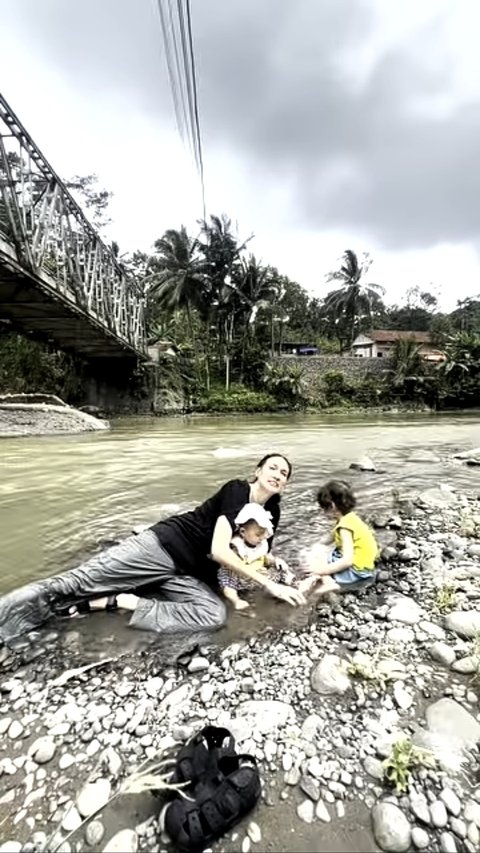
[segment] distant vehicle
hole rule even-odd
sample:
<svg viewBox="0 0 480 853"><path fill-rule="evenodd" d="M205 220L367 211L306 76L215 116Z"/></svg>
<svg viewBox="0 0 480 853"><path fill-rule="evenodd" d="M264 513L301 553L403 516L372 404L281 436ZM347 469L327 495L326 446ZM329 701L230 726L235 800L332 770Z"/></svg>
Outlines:
<svg viewBox="0 0 480 853"><path fill-rule="evenodd" d="M281 355L310 356L319 355L319 348L309 343L299 342L286 342L281 344Z"/></svg>

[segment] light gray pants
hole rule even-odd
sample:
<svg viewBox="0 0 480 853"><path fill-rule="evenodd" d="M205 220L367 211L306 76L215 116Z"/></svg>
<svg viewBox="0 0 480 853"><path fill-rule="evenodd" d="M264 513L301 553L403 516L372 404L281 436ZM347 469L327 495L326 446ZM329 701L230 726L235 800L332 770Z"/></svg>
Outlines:
<svg viewBox="0 0 480 853"><path fill-rule="evenodd" d="M179 574L170 556L160 544L153 531L147 530L103 551L71 571L24 587L0 599L0 637L8 639L31 630L44 623L61 603L93 599L101 596L128 591L141 595L142 587L148 586L147 597L141 597L130 621L131 626L138 629L165 632L187 632L219 629L226 621L226 606L207 584L191 576Z"/></svg>

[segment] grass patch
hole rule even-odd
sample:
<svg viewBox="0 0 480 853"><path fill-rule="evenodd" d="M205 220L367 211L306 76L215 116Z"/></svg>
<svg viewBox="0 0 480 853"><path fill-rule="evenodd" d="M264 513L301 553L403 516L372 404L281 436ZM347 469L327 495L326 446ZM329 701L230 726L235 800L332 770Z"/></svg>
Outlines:
<svg viewBox="0 0 480 853"><path fill-rule="evenodd" d="M455 588L452 584L445 583L437 590L434 602L434 607L437 612L443 615L450 612L454 609L457 600Z"/></svg>

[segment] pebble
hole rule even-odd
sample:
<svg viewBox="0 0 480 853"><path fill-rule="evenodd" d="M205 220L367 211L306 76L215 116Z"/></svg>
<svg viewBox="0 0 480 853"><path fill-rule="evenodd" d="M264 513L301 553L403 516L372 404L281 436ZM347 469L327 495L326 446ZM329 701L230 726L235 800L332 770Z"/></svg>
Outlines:
<svg viewBox="0 0 480 853"><path fill-rule="evenodd" d="M19 842L14 840L10 840L4 842L0 844L0 853L20 853L23 845Z"/></svg>
<svg viewBox="0 0 480 853"><path fill-rule="evenodd" d="M93 782L87 783L82 789L77 797L76 804L78 810L81 816L85 818L90 816L104 806L109 801L111 790L111 785L108 779L101 778Z"/></svg>
<svg viewBox="0 0 480 853"><path fill-rule="evenodd" d="M303 801L302 803L297 806L297 814L300 819L309 824L313 822L314 818L314 811L315 807L312 800L308 799Z"/></svg>
<svg viewBox="0 0 480 853"><path fill-rule="evenodd" d="M29 753L33 760L38 764L44 764L49 762L54 757L56 750L56 746L54 738L47 736L36 739L29 749Z"/></svg>
<svg viewBox="0 0 480 853"><path fill-rule="evenodd" d="M113 836L103 849L102 853L137 853L138 847L138 837L135 831L128 829L123 829Z"/></svg>
<svg viewBox="0 0 480 853"><path fill-rule="evenodd" d="M241 849L242 853L249 853L249 852L251 848L251 840L248 836L245 836L242 842Z"/></svg>
<svg viewBox="0 0 480 853"><path fill-rule="evenodd" d="M310 776L302 776L300 783L300 787L303 792L311 799L315 802L319 800L320 794L320 787L318 782Z"/></svg>
<svg viewBox="0 0 480 853"><path fill-rule="evenodd" d="M440 850L444 853L457 853L457 848L455 840L452 834L447 832L441 833L440 842Z"/></svg>
<svg viewBox="0 0 480 853"><path fill-rule="evenodd" d="M248 825L247 829L247 833L250 839L253 844L258 844L262 840L262 836L260 828L257 823L251 821Z"/></svg>
<svg viewBox="0 0 480 853"><path fill-rule="evenodd" d="M413 845L420 850L426 849L430 843L430 839L427 831L422 828L418 827L414 827L412 830L412 834L411 836Z"/></svg>
<svg viewBox="0 0 480 853"><path fill-rule="evenodd" d="M438 828L442 828L446 826L448 822L448 817L445 805L441 800L437 800L430 804L430 812L431 820L434 826Z"/></svg>
<svg viewBox="0 0 480 853"><path fill-rule="evenodd" d="M67 809L61 825L63 830L67 832L72 832L79 828L82 822L82 819L76 807L72 805Z"/></svg>
<svg viewBox="0 0 480 853"><path fill-rule="evenodd" d="M384 774L384 769L382 761L371 756L367 756L364 762L364 768L368 775L375 779L379 780L379 781L383 780Z"/></svg>
<svg viewBox="0 0 480 853"><path fill-rule="evenodd" d="M448 812L456 817L460 814L461 809L461 805L460 801L458 797L452 789L444 788L440 794L440 798L445 805Z"/></svg>
<svg viewBox="0 0 480 853"><path fill-rule="evenodd" d="M209 669L210 664L207 658L200 656L192 658L187 668L188 672L192 673L196 673L204 671Z"/></svg>
<svg viewBox="0 0 480 853"><path fill-rule="evenodd" d="M465 821L462 820L456 817L453 817L450 822L451 828L455 835L456 835L460 838L465 838L467 835L467 827Z"/></svg>
<svg viewBox="0 0 480 853"><path fill-rule="evenodd" d="M476 827L480 828L480 803L476 802L473 800L468 800L464 808L464 819L468 822L473 822L476 826Z"/></svg>
<svg viewBox="0 0 480 853"><path fill-rule="evenodd" d="M331 821L331 817L325 804L323 800L319 800L316 806L315 810L315 814L317 818L323 822L328 823Z"/></svg>
<svg viewBox="0 0 480 853"><path fill-rule="evenodd" d="M90 847L97 848L104 836L105 832L105 828L103 824L100 820L91 820L87 825L85 832L85 838L86 842Z"/></svg>
<svg viewBox="0 0 480 853"><path fill-rule="evenodd" d="M382 850L388 853L402 853L409 850L411 838L411 830L409 822L402 811L395 804L385 801L374 806L372 813L373 830L375 839Z"/></svg>
<svg viewBox="0 0 480 853"><path fill-rule="evenodd" d="M8 729L8 737L12 739L16 739L22 735L24 731L24 727L22 725L18 720L13 720Z"/></svg>

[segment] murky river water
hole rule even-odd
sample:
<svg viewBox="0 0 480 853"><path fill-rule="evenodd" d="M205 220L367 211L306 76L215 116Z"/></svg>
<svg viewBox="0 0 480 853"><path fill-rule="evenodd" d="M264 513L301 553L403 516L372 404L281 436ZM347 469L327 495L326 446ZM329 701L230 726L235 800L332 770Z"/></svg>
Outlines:
<svg viewBox="0 0 480 853"><path fill-rule="evenodd" d="M278 542L288 544L288 550L314 541L320 523L314 504L314 489L326 476L345 474L351 461L363 453L370 455L384 474L348 473L359 494L362 510L388 503L392 488L424 487L442 481L470 488L480 484L479 468L467 468L446 460L456 450L480 446L480 416L478 412L466 415L376 416L276 416L169 419L121 419L113 422L111 431L77 436L41 437L1 440L0 445L0 591L6 591L28 580L72 567L80 554L93 548L100 542L127 534L135 524L153 522L168 514L190 508L230 478L248 476L261 455L274 449L287 454L294 463L294 475L283 502L284 508ZM409 462L410 455L419 450L435 451L442 462Z"/></svg>

